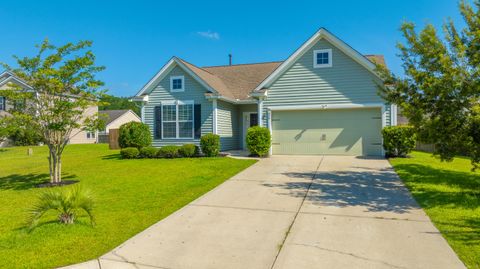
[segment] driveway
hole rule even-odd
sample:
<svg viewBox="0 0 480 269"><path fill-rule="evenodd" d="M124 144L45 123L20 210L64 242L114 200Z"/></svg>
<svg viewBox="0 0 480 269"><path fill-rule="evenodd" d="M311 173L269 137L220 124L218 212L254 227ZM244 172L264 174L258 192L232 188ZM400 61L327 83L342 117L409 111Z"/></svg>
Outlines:
<svg viewBox="0 0 480 269"><path fill-rule="evenodd" d="M461 262L425 214L414 201L386 160L339 156L275 156L260 161L185 207L139 234L97 260L73 266L71 268L244 268L252 269L317 268L465 268Z"/></svg>

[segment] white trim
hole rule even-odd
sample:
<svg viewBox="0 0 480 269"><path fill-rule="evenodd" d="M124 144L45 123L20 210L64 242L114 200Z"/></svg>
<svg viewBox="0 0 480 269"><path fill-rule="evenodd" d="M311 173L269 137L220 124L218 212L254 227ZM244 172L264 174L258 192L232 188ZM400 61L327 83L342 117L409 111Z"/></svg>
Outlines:
<svg viewBox="0 0 480 269"><path fill-rule="evenodd" d="M330 109L336 109L357 108L367 108L384 107L384 103L367 103L363 104L331 104L309 105L302 105L280 106L272 106L268 108L273 111L290 110L309 110Z"/></svg>
<svg viewBox="0 0 480 269"><path fill-rule="evenodd" d="M218 134L218 128L217 124L218 120L217 121L218 114L217 99L213 99L212 101L213 115L213 134Z"/></svg>
<svg viewBox="0 0 480 269"><path fill-rule="evenodd" d="M185 80L184 76L170 76L170 92L181 92L185 91ZM181 86L183 86L179 89L173 89L173 80L177 80L175 79L180 79L181 81Z"/></svg>
<svg viewBox="0 0 480 269"><path fill-rule="evenodd" d="M268 127L270 134L271 138L273 136L272 118L272 111L269 109L267 109L267 114L268 118L267 123L268 121ZM269 150L269 155L273 155L272 142L272 138Z"/></svg>
<svg viewBox="0 0 480 269"><path fill-rule="evenodd" d="M391 106L390 116L391 120L390 125L393 126L397 126L398 122L397 121L398 108L397 105L393 104Z"/></svg>
<svg viewBox="0 0 480 269"><path fill-rule="evenodd" d="M322 68L331 67L333 66L332 61L332 49L323 49L319 50L314 50L313 53L313 67L316 68ZM328 63L326 64L317 64L317 54L322 53L326 53L324 52L328 53Z"/></svg>
<svg viewBox="0 0 480 269"><path fill-rule="evenodd" d="M207 100L220 100L234 104L257 104L257 101L253 99L251 100L246 100L234 99L219 95L211 95L210 94L206 95L206 97Z"/></svg>
<svg viewBox="0 0 480 269"><path fill-rule="evenodd" d="M0 86L2 86L13 80L18 84L19 84L30 90L34 89L24 81L23 80L19 78L11 72L9 71L4 71L4 72L0 74L0 78L6 76L7 76L6 78L0 81Z"/></svg>
<svg viewBox="0 0 480 269"><path fill-rule="evenodd" d="M292 65L318 41L322 38L326 39L326 40L356 61L376 76L379 77L379 76L375 71L376 65L369 60L363 55L335 36L329 32L323 27L312 36L272 73L253 90L258 91L268 87L272 83Z"/></svg>
<svg viewBox="0 0 480 269"><path fill-rule="evenodd" d="M162 119L161 130L162 134L161 139L164 140L183 140L194 139L195 137L195 114L194 101L192 100L188 100L184 101L180 100L170 100L168 101L162 101L160 102L161 110L161 115ZM192 105L192 137L179 137L179 130L178 105ZM163 125L164 127L163 112L163 106L166 105L175 105L176 107L176 117L175 121L176 125L176 137L169 137L165 138L164 136L164 132ZM184 122L191 122L189 121L181 121ZM166 121L169 122L174 122L172 121Z"/></svg>
<svg viewBox="0 0 480 269"><path fill-rule="evenodd" d="M249 125L250 119L250 114L254 114L259 112L253 111L242 112L242 149L246 149L246 136L248 128L245 127L247 126L246 123L248 123Z"/></svg>
<svg viewBox="0 0 480 269"><path fill-rule="evenodd" d="M258 116L258 126L263 127L264 123L263 125L263 99L261 98L259 99L258 100L257 110Z"/></svg>

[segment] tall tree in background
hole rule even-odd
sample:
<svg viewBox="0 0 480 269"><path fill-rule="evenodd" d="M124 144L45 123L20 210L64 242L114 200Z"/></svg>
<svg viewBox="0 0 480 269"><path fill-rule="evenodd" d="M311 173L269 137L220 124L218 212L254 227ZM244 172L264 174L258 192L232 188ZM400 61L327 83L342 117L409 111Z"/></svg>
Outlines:
<svg viewBox="0 0 480 269"><path fill-rule="evenodd" d="M28 126L39 134L49 150L49 160L50 180L51 184L61 184L62 154L72 135L83 130L92 131L102 127L102 121L95 115L87 115L83 112L90 107L100 104L98 99L102 93L97 89L104 84L95 78L95 74L105 68L95 66L95 55L89 50L92 42L82 41L75 44L69 43L63 46L57 47L45 40L42 44L38 45L38 53L33 57L15 57L18 67L13 68L3 63L5 68L26 82L32 88L27 90L11 84L2 94L7 97L9 101L16 104L10 112L11 116L3 117L0 125L4 128L12 128L11 124L19 125L14 127Z"/></svg>
<svg viewBox="0 0 480 269"><path fill-rule="evenodd" d="M394 75L386 70L381 70L387 87L381 88L382 95L389 101L398 105L411 124L417 130L420 140L436 145L434 154L449 162L456 154L468 154L472 159L473 168L477 168L480 161L480 108L479 104L480 90L480 1L476 0L473 6L463 1L459 3L460 12L467 26L459 31L450 18L444 25L443 30L444 38L441 38L434 26L430 24L417 33L414 23L406 22L401 27L401 31L406 41L406 44L398 44L405 74L403 78Z"/></svg>
<svg viewBox="0 0 480 269"><path fill-rule="evenodd" d="M140 108L136 103L132 102L129 101L130 98L126 97L119 97L106 94L104 94L101 98L100 100L102 101L103 105L99 106L99 110L118 110L129 109L136 113L136 114L140 116Z"/></svg>

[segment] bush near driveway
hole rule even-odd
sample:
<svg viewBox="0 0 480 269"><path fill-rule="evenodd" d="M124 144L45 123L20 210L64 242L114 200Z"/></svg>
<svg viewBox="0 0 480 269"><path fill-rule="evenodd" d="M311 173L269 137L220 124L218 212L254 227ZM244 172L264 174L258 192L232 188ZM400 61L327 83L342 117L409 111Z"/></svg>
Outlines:
<svg viewBox="0 0 480 269"><path fill-rule="evenodd" d="M386 152L386 157L406 157L415 147L416 141L416 137L415 130L410 126L387 126L382 129L383 142L383 146Z"/></svg>
<svg viewBox="0 0 480 269"><path fill-rule="evenodd" d="M256 155L262 157L268 155L271 143L271 137L269 129L265 127L256 126L248 128L246 137L246 141L247 147L251 154Z"/></svg>
<svg viewBox="0 0 480 269"><path fill-rule="evenodd" d="M199 158L120 160L119 150L109 150L106 144L93 144L91 145L69 145L65 150L63 159L64 177L73 180L80 180L77 184L92 191L96 201L94 210L96 225L92 228L88 214L79 214L76 225L63 225L58 223L57 214L48 214L43 217L37 228L30 233L25 228L25 213L45 189L35 188L37 184L48 181L48 163L44 161L48 154L47 147L34 147L35 155L27 156L25 147L8 148L0 151L0 229L0 268L54 268L82 262L99 257L133 236L182 207L254 163L254 160L241 160L229 158Z"/></svg>
<svg viewBox="0 0 480 269"><path fill-rule="evenodd" d="M210 157L214 157L218 156L221 147L220 144L220 136L215 134L211 134L202 135L200 143L202 152L205 156Z"/></svg>

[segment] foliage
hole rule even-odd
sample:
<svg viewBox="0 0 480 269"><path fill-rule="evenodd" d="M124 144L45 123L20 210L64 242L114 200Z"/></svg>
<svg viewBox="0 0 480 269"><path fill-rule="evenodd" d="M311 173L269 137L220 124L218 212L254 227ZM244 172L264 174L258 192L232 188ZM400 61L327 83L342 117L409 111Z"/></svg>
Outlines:
<svg viewBox="0 0 480 269"><path fill-rule="evenodd" d="M90 192L77 186L74 186L66 189L49 189L40 194L36 202L29 212L29 216L27 222L29 228L33 229L37 227L40 219L49 211L53 210L57 212L59 222L65 224L73 224L83 210L89 216L91 224L95 224L93 212L94 200Z"/></svg>
<svg viewBox="0 0 480 269"><path fill-rule="evenodd" d="M178 150L180 156L185 157L194 157L198 152L197 146L193 144L183 144Z"/></svg>
<svg viewBox="0 0 480 269"><path fill-rule="evenodd" d="M210 157L217 157L220 151L220 138L218 135L210 133L211 134L206 134L202 136L200 141L201 149L201 150L205 156Z"/></svg>
<svg viewBox="0 0 480 269"><path fill-rule="evenodd" d="M262 156L266 156L269 152L270 147L271 143L271 135L269 129L265 127L254 126L247 129L246 141L247 147L251 154Z"/></svg>
<svg viewBox="0 0 480 269"><path fill-rule="evenodd" d="M151 134L148 125L140 122L130 122L122 125L119 130L119 136L118 141L121 148L132 147L141 148L150 146L152 141Z"/></svg>
<svg viewBox="0 0 480 269"><path fill-rule="evenodd" d="M129 97L119 97L107 94L103 94L100 98L102 105L99 106L99 110L120 110L129 109L136 113L138 115L140 115L140 109L138 105L137 105L133 102L129 101Z"/></svg>
<svg viewBox="0 0 480 269"><path fill-rule="evenodd" d="M410 158L394 158L389 160L396 171L418 203L425 211L429 217L442 234L459 257L465 264L467 268L480 268L480 173L470 171L471 164L469 158L457 157L448 163L443 162L427 153L413 151Z"/></svg>
<svg viewBox="0 0 480 269"><path fill-rule="evenodd" d="M58 47L45 40L39 45L37 54L32 57L20 57L14 56L18 67L14 68L6 64L2 64L4 68L25 82L30 87L20 87L19 85L10 83L2 93L11 102L15 104L14 108L9 111L13 118L18 119L9 123L21 122L20 126L27 126L41 136L43 141L49 148L49 166L50 182L54 184L61 182L62 155L70 137L83 130L91 131L101 129L102 121L95 115L84 115L84 111L90 107L98 105L98 97L102 94L98 90L104 83L94 78L97 73L105 68L95 66L95 56L89 49L93 43L89 41L81 41L75 44L71 43ZM3 117L0 124L2 128L8 125L9 117Z"/></svg>
<svg viewBox="0 0 480 269"><path fill-rule="evenodd" d="M480 19L480 1L476 0L475 8L464 1L459 4L460 12L466 24L464 29L457 29L452 20L448 20L444 25L443 29L445 40L440 37L433 25L429 24L417 34L414 23L405 22L400 28L407 44L398 44L405 74L404 78L398 77L386 70L379 67L379 71L388 87L380 87L380 91L384 98L391 102L399 105L402 111L416 131L421 141L435 145L435 155L439 155L442 160L451 161L455 155L466 152L471 158L472 164L475 169L480 161L480 140L478 128L479 124L478 118L480 90Z"/></svg>
<svg viewBox="0 0 480 269"><path fill-rule="evenodd" d="M15 117L7 115L0 119L0 137L12 139L13 144L17 146L24 146L37 145L43 141L43 137L36 129L31 127L28 123L28 120L26 121L20 116Z"/></svg>
<svg viewBox="0 0 480 269"><path fill-rule="evenodd" d="M154 147L150 147L144 147L140 149L140 157L143 158L155 158L157 157L158 149Z"/></svg>
<svg viewBox="0 0 480 269"><path fill-rule="evenodd" d="M389 157L405 157L415 148L416 140L416 135L414 129L410 126L388 126L383 128L382 132L383 140L383 146L386 151L386 155Z"/></svg>
<svg viewBox="0 0 480 269"><path fill-rule="evenodd" d="M160 158L177 158L181 155L179 155L179 151L180 147L175 145L166 145L168 146L161 147L158 152L157 156Z"/></svg>
<svg viewBox="0 0 480 269"><path fill-rule="evenodd" d="M120 154L123 160L124 159L134 159L140 156L140 152L137 148L133 147L128 147L120 150Z"/></svg>
<svg viewBox="0 0 480 269"><path fill-rule="evenodd" d="M78 225L61 225L53 211L43 216L38 227L29 234L25 229L25 212L45 189L34 187L49 176L45 172L48 168L48 163L44 161L48 156L47 146L33 147L35 154L28 157L23 147L5 148L0 154L0 202L2 209L0 216L0 268L56 268L97 258L118 246L121 243L171 214L215 187L255 162L254 160L241 160L229 158L214 159L200 158L167 160L163 159L149 159L126 161L119 161L118 150L109 150L107 144L87 144L77 145L73 144L67 147L64 154L65 163L73 164L64 166L64 177L74 180L79 179L81 187L94 191L95 199L94 213L96 221L95 228L90 227L88 218L80 217L77 221Z"/></svg>

